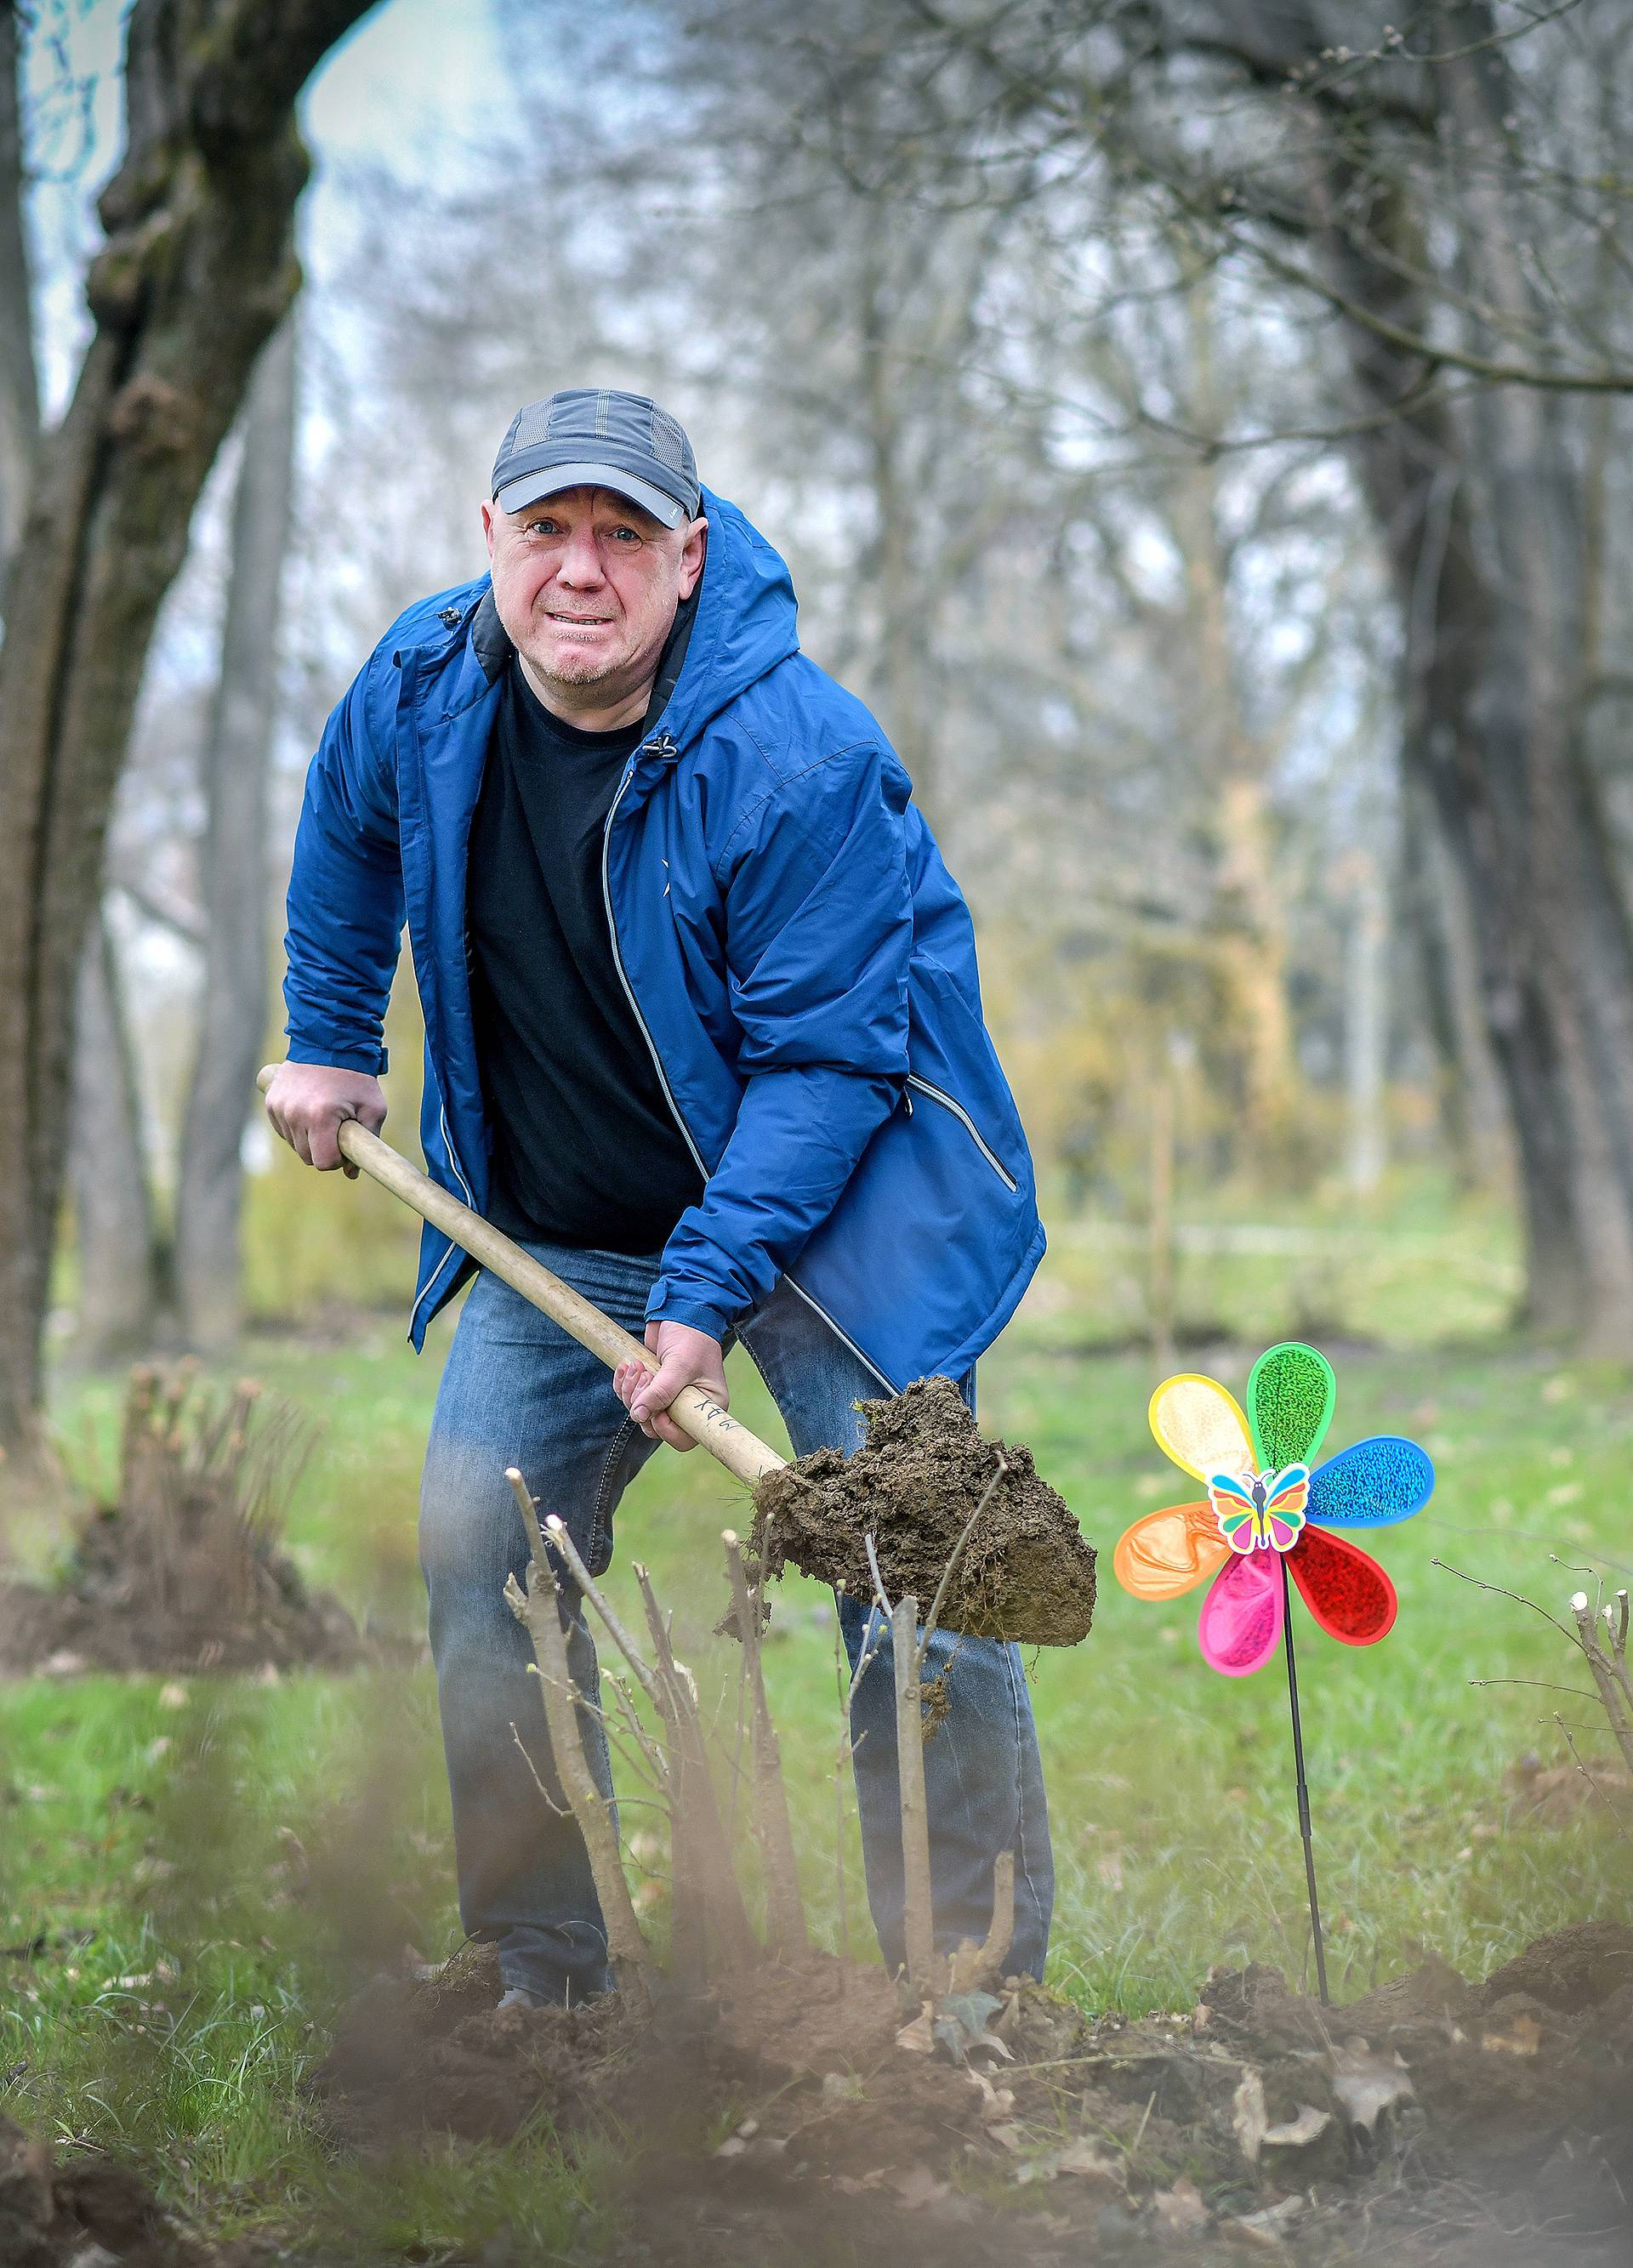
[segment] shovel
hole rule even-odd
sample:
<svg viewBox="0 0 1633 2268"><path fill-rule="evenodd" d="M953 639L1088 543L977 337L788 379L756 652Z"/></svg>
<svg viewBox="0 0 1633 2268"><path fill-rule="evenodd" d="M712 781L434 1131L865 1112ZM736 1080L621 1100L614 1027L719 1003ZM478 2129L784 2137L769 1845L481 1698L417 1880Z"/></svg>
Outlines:
<svg viewBox="0 0 1633 2268"><path fill-rule="evenodd" d="M611 1369L632 1360L650 1373L655 1368L648 1350L576 1291L355 1120L342 1121L336 1142L344 1160L375 1180L558 1324ZM668 1413L679 1427L741 1480L751 1486L767 1473L785 1468L787 1461L695 1386L687 1386L674 1398ZM269 1065L259 1073L257 1085L264 1094L277 1067Z"/></svg>

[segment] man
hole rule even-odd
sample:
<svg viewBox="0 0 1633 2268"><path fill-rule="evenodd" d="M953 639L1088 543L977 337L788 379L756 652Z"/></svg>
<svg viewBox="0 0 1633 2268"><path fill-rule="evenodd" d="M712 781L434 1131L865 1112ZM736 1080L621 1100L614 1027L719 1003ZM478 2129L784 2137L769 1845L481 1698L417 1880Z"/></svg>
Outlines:
<svg viewBox="0 0 1633 2268"><path fill-rule="evenodd" d="M724 1353L741 1337L776 1398L797 1453L858 1443L856 1402L944 1371L973 1399L974 1362L1008 1320L1044 1248L1024 1134L983 1025L970 917L876 721L798 652L794 595L783 562L735 508L703 490L682 428L644 396L575 389L523 408L501 444L484 515L491 575L409 610L335 711L310 771L289 895L288 1052L266 1099L272 1123L314 1167L335 1167L341 1120L382 1123L383 1018L405 916L427 1029L421 1140L430 1173L638 1335L654 1367L607 1372L514 1292L479 1274L460 1317L438 1396L424 1476L420 1528L466 1930L497 1945L507 2002L574 2000L609 1985L604 1933L577 1829L542 1804L511 1725L550 1771L526 1638L500 1595L528 1550L503 1471L517 1465L597 1572L610 1561L616 1504L658 1441L690 1447L666 1410L689 1381L725 1404ZM938 1942L985 1934L998 1852L1016 1855L1016 1969L1042 1970L1053 1887L1042 1782L1026 1688L1014 1647L936 1637L930 1671L950 1668L950 1710L927 1754ZM887 1962L904 1957L891 1663L879 1630L855 1702L856 1775L870 1903ZM427 1228L410 1332L414 1344L475 1265ZM594 1650L580 1615L569 1633L574 1678L596 1693ZM854 1664L870 1617L843 1598L840 1618ZM604 1740L590 1719L598 1779L611 1793Z"/></svg>

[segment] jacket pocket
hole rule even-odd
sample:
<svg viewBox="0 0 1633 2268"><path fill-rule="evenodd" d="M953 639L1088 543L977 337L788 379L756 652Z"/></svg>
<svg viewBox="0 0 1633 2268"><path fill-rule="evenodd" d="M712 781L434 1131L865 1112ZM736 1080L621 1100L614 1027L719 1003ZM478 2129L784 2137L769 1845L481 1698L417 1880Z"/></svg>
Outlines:
<svg viewBox="0 0 1633 2268"><path fill-rule="evenodd" d="M909 1072L906 1082L908 1091L907 1107L910 1116L913 1108L912 1094L915 1092L927 1097L934 1103L949 1112L960 1122L981 1156L1011 1193L1018 1189L1017 1182L981 1132L968 1111L954 1097L920 1075Z"/></svg>
<svg viewBox="0 0 1633 2268"><path fill-rule="evenodd" d="M973 1152L1012 1195L1031 1183L1031 1162L1025 1138L1009 1087L983 1020L950 970L921 949L913 954L909 970L910 1035L906 1101L943 1112L958 1123Z"/></svg>

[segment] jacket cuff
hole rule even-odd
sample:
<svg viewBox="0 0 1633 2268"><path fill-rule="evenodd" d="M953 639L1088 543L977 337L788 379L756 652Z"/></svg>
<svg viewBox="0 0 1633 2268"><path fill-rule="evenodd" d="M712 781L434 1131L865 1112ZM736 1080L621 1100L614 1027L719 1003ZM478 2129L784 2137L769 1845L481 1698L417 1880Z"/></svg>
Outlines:
<svg viewBox="0 0 1633 2268"><path fill-rule="evenodd" d="M286 1049L286 1060L292 1063L357 1071L373 1076L383 1075L388 1068L388 1052L383 1045L351 1046L305 1042L291 1038Z"/></svg>
<svg viewBox="0 0 1633 2268"><path fill-rule="evenodd" d="M733 1318L728 1306L696 1294L672 1293L661 1276L651 1288L645 1313L646 1322L662 1321L680 1323L701 1331L718 1341L723 1341L729 1332Z"/></svg>

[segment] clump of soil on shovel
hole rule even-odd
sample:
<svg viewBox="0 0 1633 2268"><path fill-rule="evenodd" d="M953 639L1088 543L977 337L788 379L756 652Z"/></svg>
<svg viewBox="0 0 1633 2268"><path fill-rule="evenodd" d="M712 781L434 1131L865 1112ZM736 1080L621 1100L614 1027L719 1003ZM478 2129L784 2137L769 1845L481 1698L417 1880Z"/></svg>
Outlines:
<svg viewBox="0 0 1633 2268"><path fill-rule="evenodd" d="M1090 1631L1096 1595L1095 1556L1064 1500L1038 1474L1029 1448L985 1440L952 1380L939 1376L916 1381L898 1397L860 1403L868 1428L865 1441L851 1458L827 1447L765 1476L757 1486L752 1547L767 1578L776 1578L787 1563L864 1601L874 1594L865 1540L873 1537L883 1583L891 1599L913 1594L927 1612L961 1535L990 1487L991 1498L957 1558L939 1621L949 1631L1042 1645L1073 1646Z"/></svg>
<svg viewBox="0 0 1633 2268"><path fill-rule="evenodd" d="M351 1667L373 1651L337 1599L311 1591L279 1545L285 1507L306 1454L306 1436L293 1410L265 1404L258 1387L245 1381L229 1395L211 1394L185 1365L166 1380L146 1367L133 1373L125 1409L117 1501L93 1509L81 1528L61 1580L52 1587L20 1582L0 1583L0 1674L241 1670L299 1666Z"/></svg>

